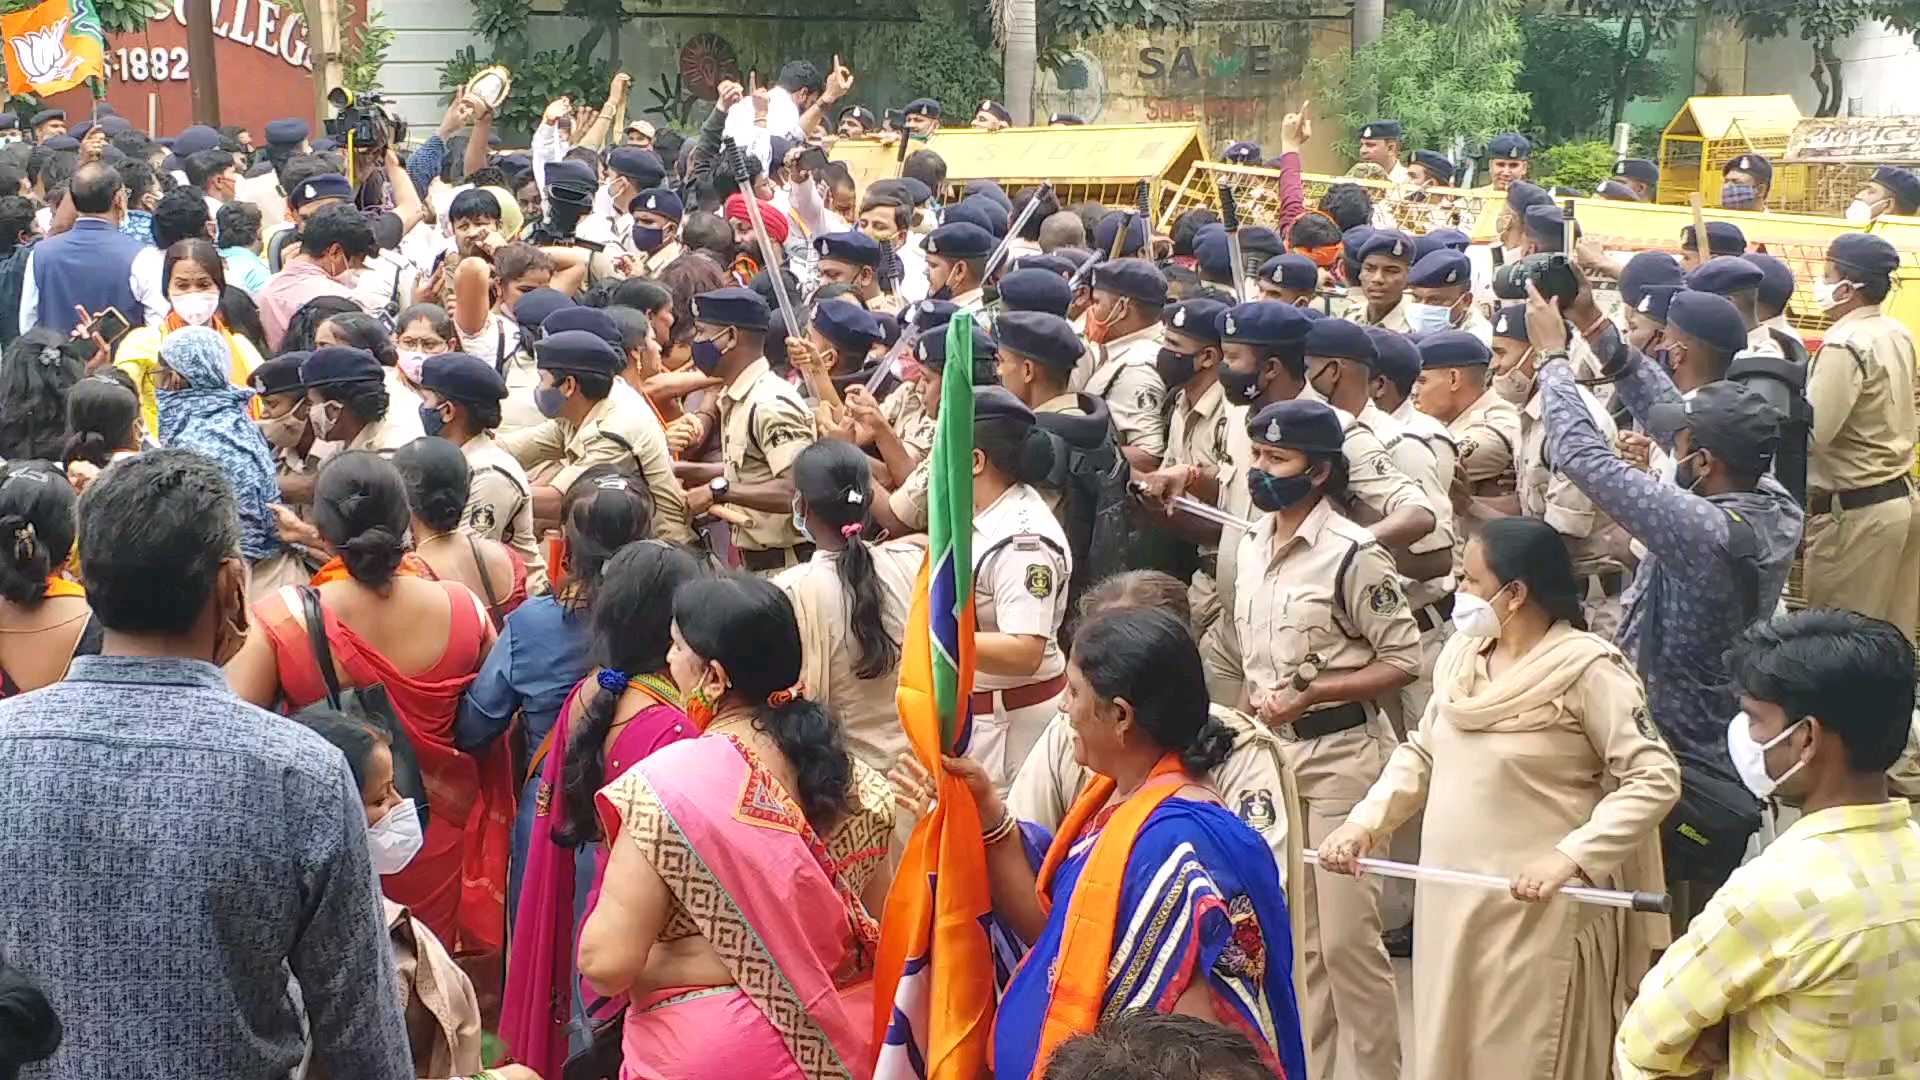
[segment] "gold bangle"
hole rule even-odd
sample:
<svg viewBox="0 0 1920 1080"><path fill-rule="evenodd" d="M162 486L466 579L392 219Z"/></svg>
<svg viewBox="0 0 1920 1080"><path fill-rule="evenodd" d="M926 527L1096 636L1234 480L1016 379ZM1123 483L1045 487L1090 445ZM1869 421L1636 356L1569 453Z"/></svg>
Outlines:
<svg viewBox="0 0 1920 1080"><path fill-rule="evenodd" d="M1017 821L1010 810L1004 810L1002 817L996 825L983 832L983 843L987 846L992 846L1007 838L1015 832L1018 826Z"/></svg>

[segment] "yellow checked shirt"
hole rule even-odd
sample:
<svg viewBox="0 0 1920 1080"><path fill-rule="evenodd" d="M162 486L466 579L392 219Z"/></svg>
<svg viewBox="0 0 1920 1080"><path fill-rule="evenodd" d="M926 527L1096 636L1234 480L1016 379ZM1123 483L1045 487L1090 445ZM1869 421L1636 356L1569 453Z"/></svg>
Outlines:
<svg viewBox="0 0 1920 1080"><path fill-rule="evenodd" d="M1906 801L1826 809L1802 818L1730 879L1644 980L1620 1027L1615 1046L1617 1075L1626 1080L1705 1075L1696 1046L1705 1031L1727 1020L1730 1057L1722 1076L1737 1080L1810 1080L1920 1076L1920 872L1920 833Z"/></svg>

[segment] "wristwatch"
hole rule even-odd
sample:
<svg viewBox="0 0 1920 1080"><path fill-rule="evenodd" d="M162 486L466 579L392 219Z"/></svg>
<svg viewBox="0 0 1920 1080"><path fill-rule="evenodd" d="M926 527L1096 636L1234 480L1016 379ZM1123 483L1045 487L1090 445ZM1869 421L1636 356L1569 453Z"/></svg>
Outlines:
<svg viewBox="0 0 1920 1080"><path fill-rule="evenodd" d="M717 504L725 503L730 490L730 484L726 477L720 476L709 481L708 486L712 503Z"/></svg>

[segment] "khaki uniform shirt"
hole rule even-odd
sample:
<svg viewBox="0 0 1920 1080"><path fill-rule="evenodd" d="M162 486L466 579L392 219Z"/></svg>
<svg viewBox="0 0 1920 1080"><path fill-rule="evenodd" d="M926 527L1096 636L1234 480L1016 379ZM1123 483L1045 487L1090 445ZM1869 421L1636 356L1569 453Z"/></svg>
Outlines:
<svg viewBox="0 0 1920 1080"><path fill-rule="evenodd" d="M1375 326L1407 334L1412 328L1408 316L1408 305L1412 302L1410 293L1403 293L1399 303L1377 322L1371 319L1369 302L1363 293L1356 292L1343 317L1352 322L1365 326Z"/></svg>
<svg viewBox="0 0 1920 1080"><path fill-rule="evenodd" d="M1523 514L1544 520L1566 539L1576 572L1585 575L1616 567L1601 538L1612 522L1568 477L1552 468L1547 450L1542 398L1537 389L1521 413L1522 435L1516 468L1517 490ZM1609 448L1617 442L1617 427L1611 415L1584 387L1580 387L1581 396Z"/></svg>
<svg viewBox="0 0 1920 1080"><path fill-rule="evenodd" d="M1408 437L1398 421L1369 402L1353 420L1354 425L1363 426L1382 441L1395 468L1419 486L1435 516L1435 528L1408 547L1411 552L1420 553L1452 547L1454 539L1450 493L1451 470L1442 474L1439 457L1425 441Z"/></svg>
<svg viewBox="0 0 1920 1080"><path fill-rule="evenodd" d="M1357 423L1354 416L1336 408L1335 412L1343 426L1343 451L1349 469L1348 491L1343 503L1350 516L1371 518L1366 524L1381 520L1407 505L1421 507L1433 513L1437 522L1443 520L1423 489L1396 465L1386 449L1384 440L1365 424ZM1248 464L1251 464L1251 440L1248 444ZM1417 544L1425 544L1428 538L1424 537Z"/></svg>
<svg viewBox="0 0 1920 1080"><path fill-rule="evenodd" d="M1493 326L1478 304L1470 304L1465 315L1456 328L1471 333L1484 344L1491 346Z"/></svg>
<svg viewBox="0 0 1920 1080"><path fill-rule="evenodd" d="M1040 667L1029 676L996 675L980 670L973 681L975 691L1006 690L1049 680L1065 671L1066 658L1058 643L1058 632L1066 614L1072 562L1066 534L1037 491L1027 484L1015 484L973 518L973 575L977 630L1047 638Z"/></svg>
<svg viewBox="0 0 1920 1080"><path fill-rule="evenodd" d="M1230 456L1228 446L1228 408L1223 387L1217 381L1195 399L1190 396L1186 385L1175 390L1169 419L1167 447L1163 465L1198 465L1219 469L1229 468Z"/></svg>
<svg viewBox="0 0 1920 1080"><path fill-rule="evenodd" d="M1278 515L1268 514L1240 541L1234 609L1248 691L1269 693L1289 684L1298 668L1311 657L1321 675L1348 674L1380 661L1417 677L1422 659L1419 631L1388 552L1362 527L1341 516L1324 498L1276 552L1274 540ZM1369 724L1384 727L1376 713Z"/></svg>
<svg viewBox="0 0 1920 1080"><path fill-rule="evenodd" d="M391 406L383 418L363 427L359 433L342 448L345 450L371 450L386 456L424 435L417 409L401 414Z"/></svg>
<svg viewBox="0 0 1920 1080"><path fill-rule="evenodd" d="M1136 447L1159 459L1167 450L1167 430L1162 407L1166 391L1154 363L1162 343L1163 327L1159 322L1093 349L1097 356L1103 356L1086 382L1085 393L1102 398L1109 408L1120 445Z"/></svg>
<svg viewBox="0 0 1920 1080"><path fill-rule="evenodd" d="M917 382L909 380L898 385L882 400L880 409L882 416L904 445L924 456L930 447L935 426L934 419L926 413L923 399ZM924 437L925 446L917 446L914 439Z"/></svg>
<svg viewBox="0 0 1920 1080"><path fill-rule="evenodd" d="M1457 446L1458 458L1470 485L1493 484L1510 490L1514 484L1516 455L1521 439L1521 424L1519 410L1488 387L1476 401L1446 425Z"/></svg>
<svg viewBox="0 0 1920 1080"><path fill-rule="evenodd" d="M605 462L638 475L646 484L653 498L655 535L667 540L686 543L692 539L684 493L674 475L664 430L654 412L627 383L616 378L607 397L594 405L577 429L563 419L546 420L541 425L505 434L499 442L522 466L530 470L543 464L559 466L546 482L564 494L586 469Z"/></svg>
<svg viewBox="0 0 1920 1080"><path fill-rule="evenodd" d="M1832 492L1865 488L1893 479L1913 468L1916 437L1915 386L1915 343L1905 329L1876 305L1849 311L1828 328L1820 350L1812 356L1806 394L1814 410L1808 482L1810 488Z"/></svg>
<svg viewBox="0 0 1920 1080"><path fill-rule="evenodd" d="M721 446L725 477L733 484L767 484L787 475L796 457L818 437L814 414L790 383L773 373L764 357L745 367L719 398ZM749 517L749 523L732 529L736 545L743 550L764 551L791 548L806 542L794 526L790 512L771 513L735 506Z"/></svg>
<svg viewBox="0 0 1920 1080"><path fill-rule="evenodd" d="M889 508L902 525L913 531L925 531L928 526L929 510L930 456L923 456L901 486L888 494Z"/></svg>
<svg viewBox="0 0 1920 1080"><path fill-rule="evenodd" d="M543 590L547 577L543 554L535 531L530 484L522 467L490 434L480 434L460 446L470 469L470 491L463 518L468 528L478 536L505 544L520 555L527 568L527 591L533 595Z"/></svg>
<svg viewBox="0 0 1920 1080"><path fill-rule="evenodd" d="M678 240L665 244L655 252L641 257L638 272L635 276L655 278L669 265L681 257L686 249ZM630 240L630 232L626 239Z"/></svg>

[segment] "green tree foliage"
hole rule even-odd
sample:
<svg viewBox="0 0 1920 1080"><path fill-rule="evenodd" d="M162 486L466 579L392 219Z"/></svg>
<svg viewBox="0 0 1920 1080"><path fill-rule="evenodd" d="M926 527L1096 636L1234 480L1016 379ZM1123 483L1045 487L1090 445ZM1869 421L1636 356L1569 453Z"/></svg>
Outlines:
<svg viewBox="0 0 1920 1080"><path fill-rule="evenodd" d="M1652 49L1671 40L1687 20L1700 13L1704 0L1566 0L1567 13L1611 21L1614 27L1607 78L1600 85L1610 87L1604 100L1608 105L1607 128L1620 121L1627 103L1636 94L1633 88L1637 68L1647 62ZM1776 0L1760 0L1769 4Z"/></svg>
<svg viewBox="0 0 1920 1080"><path fill-rule="evenodd" d="M925 12L924 17L908 31L896 54L906 90L913 97L928 97L942 102L945 108L970 120L973 108L980 100L1001 98L1002 75L1000 59L977 38L971 29L945 8Z"/></svg>
<svg viewBox="0 0 1920 1080"><path fill-rule="evenodd" d="M1042 66L1053 69L1076 44L1091 36L1114 29L1183 30L1191 28L1194 18L1194 0L1033 0L1037 9L1037 26ZM995 0L997 7L1009 4L1013 0ZM1282 7L1295 0L1273 0Z"/></svg>
<svg viewBox="0 0 1920 1080"><path fill-rule="evenodd" d="M1349 56L1343 54L1317 58L1308 69L1317 111L1332 117L1350 131L1384 115L1398 118L1406 130L1406 146L1443 148L1457 135L1477 144L1499 132L1519 127L1528 114L1529 98L1515 87L1520 65L1520 35L1512 18L1495 19L1486 33L1466 40L1408 10L1393 11L1380 40Z"/></svg>
<svg viewBox="0 0 1920 1080"><path fill-rule="evenodd" d="M1595 95L1595 87L1612 87L1615 81L1615 34L1593 20L1574 16L1539 15L1520 18L1519 24L1523 40L1522 65L1514 87L1528 94L1532 103L1526 129L1538 133L1550 144L1586 137L1602 137L1610 133L1610 95ZM1628 55L1627 99L1663 96L1672 80L1666 66L1643 55Z"/></svg>
<svg viewBox="0 0 1920 1080"><path fill-rule="evenodd" d="M522 136L535 130L547 104L560 96L570 96L576 104L598 105L604 100L613 72L605 60L589 60L571 46L558 50L542 50L515 63L511 93L495 117L497 127ZM439 71L443 102L450 102L477 70L497 62L493 57L480 57L470 45L455 53Z"/></svg>
<svg viewBox="0 0 1920 1080"><path fill-rule="evenodd" d="M1590 193L1609 177L1615 156L1610 143L1603 141L1556 143L1535 153L1531 171L1533 182L1548 188L1563 186Z"/></svg>
<svg viewBox="0 0 1920 1080"><path fill-rule="evenodd" d="M1866 23L1878 20L1910 35L1920 26L1920 0L1714 0L1713 10L1732 19L1743 34L1755 40L1769 40L1797 31L1800 40L1808 44L1812 54L1809 75L1820 95L1816 116L1836 116L1845 100L1844 68L1836 46Z"/></svg>

